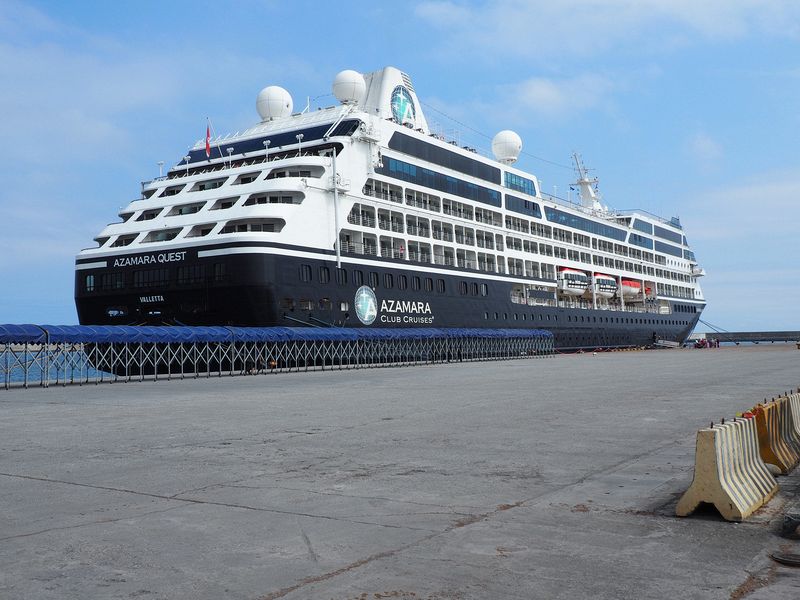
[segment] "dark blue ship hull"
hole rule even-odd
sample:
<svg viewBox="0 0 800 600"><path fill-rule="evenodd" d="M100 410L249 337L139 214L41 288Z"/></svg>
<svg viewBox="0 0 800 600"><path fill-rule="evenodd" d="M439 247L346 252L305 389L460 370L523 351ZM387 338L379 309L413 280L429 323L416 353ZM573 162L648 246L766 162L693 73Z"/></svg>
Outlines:
<svg viewBox="0 0 800 600"><path fill-rule="evenodd" d="M683 343L697 323L704 304L690 301L669 300L669 314L659 314L655 305L648 305L649 311L618 310L522 304L511 301L512 282L467 270L437 265L434 274L423 263L415 270L413 262L344 255L340 271L331 252L327 259L309 258L323 252L298 256L306 249L240 242L182 249L176 252L142 253L104 259L105 267L76 270L76 304L80 324L155 324L269 326L409 327L524 328L551 330L556 349L569 350L653 345L658 340ZM360 319L355 306L356 291L364 285L372 289L377 302L374 320L368 326ZM537 292L543 297L552 298L550 292ZM99 259L85 259L85 263L97 263Z"/></svg>

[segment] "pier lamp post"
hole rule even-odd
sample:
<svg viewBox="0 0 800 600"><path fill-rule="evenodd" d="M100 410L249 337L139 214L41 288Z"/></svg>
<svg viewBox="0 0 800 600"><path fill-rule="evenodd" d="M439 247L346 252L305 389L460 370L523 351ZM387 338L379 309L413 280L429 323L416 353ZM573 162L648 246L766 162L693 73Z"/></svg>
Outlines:
<svg viewBox="0 0 800 600"><path fill-rule="evenodd" d="M228 160L228 167L231 168L232 166L232 154L234 150L234 148L232 147L228 147L227 150L229 162Z"/></svg>
<svg viewBox="0 0 800 600"><path fill-rule="evenodd" d="M301 156L302 154L301 146L303 138L304 138L304 134L301 133L296 135L296 139L298 140L298 156Z"/></svg>
<svg viewBox="0 0 800 600"><path fill-rule="evenodd" d="M159 167L159 178L163 177L163 165L165 164L163 160L159 161L157 163Z"/></svg>
<svg viewBox="0 0 800 600"><path fill-rule="evenodd" d="M268 153L271 142L270 140L267 140L263 142L263 144L265 148L265 162L268 162Z"/></svg>
<svg viewBox="0 0 800 600"><path fill-rule="evenodd" d="M191 156L190 155L186 155L184 158L184 160L186 163L186 176L188 176L189 172L189 162L191 158Z"/></svg>

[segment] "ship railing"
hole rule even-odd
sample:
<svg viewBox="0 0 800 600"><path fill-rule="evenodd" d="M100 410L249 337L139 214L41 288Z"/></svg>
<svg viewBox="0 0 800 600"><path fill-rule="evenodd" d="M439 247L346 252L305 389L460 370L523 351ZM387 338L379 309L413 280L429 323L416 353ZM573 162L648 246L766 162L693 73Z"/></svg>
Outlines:
<svg viewBox="0 0 800 600"><path fill-rule="evenodd" d="M222 162L208 165L203 168L196 163L187 165L179 162L169 173L147 181L142 181L142 187L160 181L177 179L235 168L268 163L293 158L303 157L315 159L324 159L320 154L320 149L313 148L298 155L297 150L272 152L267 156L259 156L249 159L236 159L230 160L226 159Z"/></svg>
<svg viewBox="0 0 800 600"><path fill-rule="evenodd" d="M354 215L350 214L347 218L347 222L351 224L364 226L365 227L375 227L375 221L374 217Z"/></svg>
<svg viewBox="0 0 800 600"><path fill-rule="evenodd" d="M441 265L454 266L455 262L454 258L452 256L448 256L440 254L434 254L433 256L434 260L434 264Z"/></svg>
<svg viewBox="0 0 800 600"><path fill-rule="evenodd" d="M370 187L365 186L362 191L365 196L370 197L378 198L386 200L389 200L388 192L381 192L377 191Z"/></svg>
<svg viewBox="0 0 800 600"><path fill-rule="evenodd" d="M444 207L442 212L447 215L457 217L464 219L472 220L472 214L467 211L459 210L451 209L453 208Z"/></svg>
<svg viewBox="0 0 800 600"><path fill-rule="evenodd" d="M348 242L340 240L340 247L342 252L347 253L365 255L370 255L377 256L377 246L371 244L367 244L352 242Z"/></svg>
<svg viewBox="0 0 800 600"><path fill-rule="evenodd" d="M619 302L597 302L596 310L600 310L635 313L664 314L671 314L667 306L667 313L662 312L664 308L652 303L636 303L632 304L626 303L624 307ZM557 303L553 300L549 300L552 306L556 306L562 308L570 308L575 309L594 310L596 309L591 299L559 299Z"/></svg>
<svg viewBox="0 0 800 600"><path fill-rule="evenodd" d="M443 230L438 230L434 229L433 232L432 237L437 240L448 241L453 241L453 235L447 232L441 231Z"/></svg>
<svg viewBox="0 0 800 600"><path fill-rule="evenodd" d="M550 201L587 214L607 220L638 215L646 216L661 223L682 229L681 224L675 219L668 219L640 209L619 209L599 210L583 206L578 200L567 199L551 194L541 192L540 194L543 200Z"/></svg>
<svg viewBox="0 0 800 600"><path fill-rule="evenodd" d="M407 225L407 233L411 235L422 237L430 237L430 232L428 228L411 225Z"/></svg>

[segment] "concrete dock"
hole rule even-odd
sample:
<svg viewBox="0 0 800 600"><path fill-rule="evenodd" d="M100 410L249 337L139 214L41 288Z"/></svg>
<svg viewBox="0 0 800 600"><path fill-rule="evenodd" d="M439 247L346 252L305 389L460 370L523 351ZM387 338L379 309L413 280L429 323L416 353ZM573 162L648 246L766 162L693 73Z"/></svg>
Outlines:
<svg viewBox="0 0 800 600"><path fill-rule="evenodd" d="M781 493L744 524L727 523L712 511L682 519L674 517L675 502L691 481L696 430L800 384L800 353L792 344L702 350L669 350L566 355L551 359L477 363L0 391L0 599L238 599L415 600L628 598L797 599L800 595L800 570L771 561L770 552L800 552L800 543L778 537L782 509L800 488L800 473L780 479Z"/></svg>

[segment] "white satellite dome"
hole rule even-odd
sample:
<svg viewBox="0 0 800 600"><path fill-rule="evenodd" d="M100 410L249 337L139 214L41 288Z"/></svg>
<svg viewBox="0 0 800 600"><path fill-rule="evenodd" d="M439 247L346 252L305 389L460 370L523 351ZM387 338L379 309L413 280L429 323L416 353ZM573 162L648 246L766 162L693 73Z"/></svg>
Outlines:
<svg viewBox="0 0 800 600"><path fill-rule="evenodd" d="M281 87L277 86L268 86L260 91L257 98L257 110L263 121L276 118L287 117L292 114L293 104L292 98L288 91Z"/></svg>
<svg viewBox="0 0 800 600"><path fill-rule="evenodd" d="M498 161L508 164L512 164L518 159L522 146L522 141L519 135L513 131L509 130L503 130L496 134L492 141L492 150L495 157Z"/></svg>
<svg viewBox="0 0 800 600"><path fill-rule="evenodd" d="M333 82L332 88L335 96L342 104L356 104L360 102L366 91L366 84L363 75L353 70L343 70L337 74Z"/></svg>

